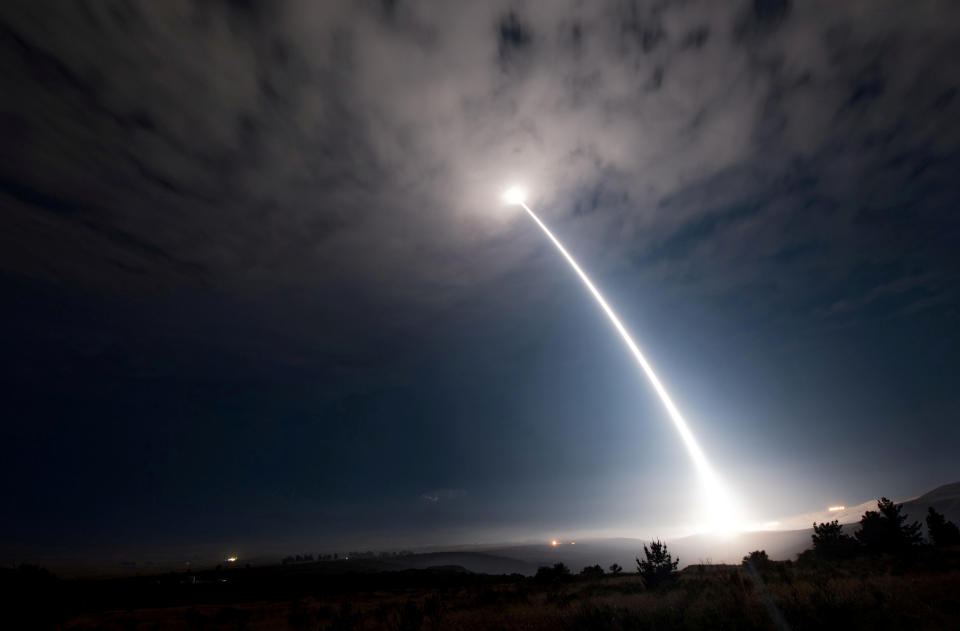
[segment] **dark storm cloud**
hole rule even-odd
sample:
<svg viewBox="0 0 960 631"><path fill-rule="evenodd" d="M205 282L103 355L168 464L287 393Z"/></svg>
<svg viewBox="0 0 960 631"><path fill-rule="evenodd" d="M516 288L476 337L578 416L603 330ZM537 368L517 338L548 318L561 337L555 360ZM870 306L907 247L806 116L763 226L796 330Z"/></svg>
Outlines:
<svg viewBox="0 0 960 631"><path fill-rule="evenodd" d="M852 1L636 2L183 2L7 2L0 11L0 269L13 306L5 315L10 379L25 385L17 404L48 421L14 429L19 444L44 445L67 463L79 458L53 438L74 412L85 421L70 441L99 455L110 446L152 445L164 461L128 484L177 489L195 505L216 502L223 487L254 498L287 494L298 502L344 506L360 497L404 506L443 502L464 487L470 494L448 504L491 515L504 506L564 517L562 504L527 506L529 496L556 494L555 459L564 459L572 492L605 471L639 464L594 456L627 441L606 419L602 404L571 394L586 373L615 384L619 363L599 377L589 352L615 354L606 329L578 326L594 313L537 233L498 203L498 191L515 178L529 183L534 204L624 310L664 323L725 321L732 341L755 335L792 349L807 343L802 334L922 316L944 331L958 304L955 201L960 197L960 78L957 3ZM109 497L111 473L98 469L91 487ZM565 364L543 349L547 340L577 359ZM561 386L535 376L556 363ZM511 376L529 372L530 393ZM728 355L710 367L721 380ZM17 503L36 501L29 490L19 489ZM663 339L696 339L692 328ZM136 450L119 457L134 471ZM577 419L598 417L587 432ZM232 447L210 455L220 440Z"/></svg>

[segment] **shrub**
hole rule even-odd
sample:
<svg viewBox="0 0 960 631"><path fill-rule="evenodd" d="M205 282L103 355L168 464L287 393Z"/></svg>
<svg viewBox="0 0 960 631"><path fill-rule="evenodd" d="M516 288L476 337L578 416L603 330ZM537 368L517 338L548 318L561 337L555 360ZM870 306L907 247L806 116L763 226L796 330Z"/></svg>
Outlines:
<svg viewBox="0 0 960 631"><path fill-rule="evenodd" d="M814 552L819 556L826 558L848 558L854 556L858 551L859 545L856 539L843 533L842 528L837 519L830 522L814 523L812 539Z"/></svg>
<svg viewBox="0 0 960 631"><path fill-rule="evenodd" d="M539 581L553 582L565 580L570 577L571 573L568 567L565 564L557 562L551 567L545 566L538 568L535 579Z"/></svg>
<svg viewBox="0 0 960 631"><path fill-rule="evenodd" d="M746 565L752 564L756 570L761 570L765 569L770 565L770 560L765 550L756 550L744 557L741 564Z"/></svg>
<svg viewBox="0 0 960 631"><path fill-rule="evenodd" d="M581 577L592 579L597 578L603 577L605 573L602 567L598 563L597 565L584 567L579 573Z"/></svg>

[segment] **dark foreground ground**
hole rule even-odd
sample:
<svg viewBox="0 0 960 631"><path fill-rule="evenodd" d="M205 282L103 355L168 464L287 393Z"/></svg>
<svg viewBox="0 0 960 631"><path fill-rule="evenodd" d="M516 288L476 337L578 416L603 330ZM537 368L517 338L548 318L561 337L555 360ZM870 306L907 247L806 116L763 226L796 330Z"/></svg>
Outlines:
<svg viewBox="0 0 960 631"><path fill-rule="evenodd" d="M769 562L752 573L746 566L695 565L685 568L669 585L647 590L638 575L540 579L514 575L494 576L468 573L453 566L397 572L338 573L327 564L250 568L94 581L59 581L37 570L5 571L3 589L6 628L144 631L158 629L202 630L503 629L777 629L777 615L792 629L960 629L960 550L926 551L909 560L862 558L845 562L826 562L810 559L793 562Z"/></svg>

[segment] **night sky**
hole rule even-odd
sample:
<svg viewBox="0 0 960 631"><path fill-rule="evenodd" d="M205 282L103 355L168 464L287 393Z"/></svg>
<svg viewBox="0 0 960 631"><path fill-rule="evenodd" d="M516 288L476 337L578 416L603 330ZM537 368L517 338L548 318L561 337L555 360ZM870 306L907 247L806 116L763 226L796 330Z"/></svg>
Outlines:
<svg viewBox="0 0 960 631"><path fill-rule="evenodd" d="M580 281L528 217L498 199L507 184L524 183L534 207L604 291L657 369L717 469L757 521L886 496L904 499L960 478L960 337L960 93L960 4L951 1L693 2L256 2L30 2L3 2L0 16L0 346L3 350L0 479L3 550L151 548L194 545L256 549L296 542L306 550L537 539L568 533L644 536L679 530L696 515L696 473L656 396Z"/></svg>

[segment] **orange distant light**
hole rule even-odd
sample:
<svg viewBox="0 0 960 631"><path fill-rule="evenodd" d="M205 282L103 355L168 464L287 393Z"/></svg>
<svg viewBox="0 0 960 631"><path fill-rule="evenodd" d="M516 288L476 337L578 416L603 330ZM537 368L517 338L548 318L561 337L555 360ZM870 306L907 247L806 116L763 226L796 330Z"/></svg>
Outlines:
<svg viewBox="0 0 960 631"><path fill-rule="evenodd" d="M836 512L840 511L845 510L845 506L839 505L841 506L834 506L828 507L828 511L831 512Z"/></svg>
<svg viewBox="0 0 960 631"><path fill-rule="evenodd" d="M571 541L570 543L571 545L575 545L575 541Z"/></svg>
<svg viewBox="0 0 960 631"><path fill-rule="evenodd" d="M552 540L551 543L552 546L557 546L559 542L556 540Z"/></svg>

